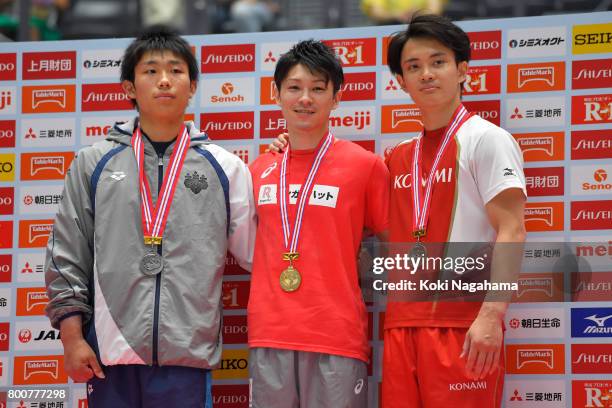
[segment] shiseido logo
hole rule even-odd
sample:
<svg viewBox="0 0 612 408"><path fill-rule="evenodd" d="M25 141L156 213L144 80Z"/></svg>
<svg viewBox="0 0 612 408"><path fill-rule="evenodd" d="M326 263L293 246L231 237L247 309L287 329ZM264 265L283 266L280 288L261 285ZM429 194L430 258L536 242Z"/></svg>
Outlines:
<svg viewBox="0 0 612 408"><path fill-rule="evenodd" d="M580 210L572 219L573 221L588 220L594 221L601 220L612 220L612 210L600 210L596 211L590 210Z"/></svg>
<svg viewBox="0 0 612 408"><path fill-rule="evenodd" d="M125 93L121 92L109 93L100 93L93 91L88 93L83 101L84 103L101 102L129 101L129 97Z"/></svg>
<svg viewBox="0 0 612 408"><path fill-rule="evenodd" d="M221 64L234 63L253 62L254 58L253 54L235 54L225 55L213 54L209 54L203 64Z"/></svg>
<svg viewBox="0 0 612 408"><path fill-rule="evenodd" d="M216 131L244 130L248 130L253 128L253 123L249 121L239 121L217 122L211 122L213 121L207 123L204 129L205 132Z"/></svg>
<svg viewBox="0 0 612 408"><path fill-rule="evenodd" d="M583 68L578 71L572 79L574 80L591 79L603 79L612 78L612 68L590 69Z"/></svg>

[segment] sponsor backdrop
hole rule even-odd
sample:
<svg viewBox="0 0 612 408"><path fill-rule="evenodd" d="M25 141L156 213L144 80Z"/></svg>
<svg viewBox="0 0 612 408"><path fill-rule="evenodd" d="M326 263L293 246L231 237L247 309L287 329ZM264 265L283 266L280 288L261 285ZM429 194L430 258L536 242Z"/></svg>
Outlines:
<svg viewBox="0 0 612 408"><path fill-rule="evenodd" d="M525 252L525 258L539 267L521 274L520 290L507 318L506 347L507 380L504 401L505 407L612 407L612 46L612 13L590 14L466 22L459 23L471 36L473 58L463 98L468 109L512 132L524 153L529 199L525 218L531 241L543 243ZM0 387L68 387L67 407L86 407L84 385L71 383L64 371L61 343L44 316L46 298L43 273L44 249L62 193L62 181L77 150L102 139L114 121L125 120L135 114L118 83L120 58L129 39L11 44L3 43L0 49ZM333 132L383 156L398 141L416 136L421 126L419 111L385 67L387 37L400 27L370 27L317 31L188 37L203 71L198 91L188 109L188 116L213 139L249 163L286 125L271 95L271 78L276 61L296 40L314 37L325 40L338 53L346 72L343 102L330 118ZM250 278L229 258L223 289L225 312L223 363L214 374L215 407L236 408L248 406L248 364L246 314ZM569 280L549 266L560 251L545 248L551 241L596 242L576 248L590 263L593 274L572 273ZM383 307L370 303L372 359L369 388L372 408L378 406L380 392ZM448 385L452 392L479 388L478 381ZM18 400L7 406L39 406ZM7 407L6 393L0 393L0 407Z"/></svg>

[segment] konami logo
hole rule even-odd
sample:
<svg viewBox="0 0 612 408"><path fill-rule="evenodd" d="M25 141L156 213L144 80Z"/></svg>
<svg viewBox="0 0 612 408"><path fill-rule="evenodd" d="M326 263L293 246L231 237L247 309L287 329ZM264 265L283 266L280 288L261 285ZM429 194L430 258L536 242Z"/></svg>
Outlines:
<svg viewBox="0 0 612 408"><path fill-rule="evenodd" d="M253 139L254 135L254 112L230 112L208 113L204 113L200 115L201 130L206 133L211 139L216 140L245 139Z"/></svg>
<svg viewBox="0 0 612 408"><path fill-rule="evenodd" d="M413 105L387 105L381 107L381 113L382 117L381 124L381 133L402 133L419 132L423 129L422 116L421 112L416 105L412 104Z"/></svg>
<svg viewBox="0 0 612 408"><path fill-rule="evenodd" d="M507 84L508 92L537 92L561 90L565 89L565 62L551 62L549 63L525 64L512 64L508 65L508 75Z"/></svg>
<svg viewBox="0 0 612 408"><path fill-rule="evenodd" d="M513 135L520 147L525 161L558 161L564 159L564 144L565 136L564 132L545 132L541 133L533 133L523 134L515 133Z"/></svg>
<svg viewBox="0 0 612 408"><path fill-rule="evenodd" d="M373 134L374 132L375 115L374 106L356 106L354 107L340 107L333 111L330 117L329 122L330 130L337 136L350 136L362 134Z"/></svg>
<svg viewBox="0 0 612 408"><path fill-rule="evenodd" d="M64 355L48 355L46 356L16 356L14 359L14 367L13 384L18 385L51 384L62 384L67 383L68 378L64 370Z"/></svg>
<svg viewBox="0 0 612 408"><path fill-rule="evenodd" d="M584 131L571 131L571 160L594 159L608 159L612 158L612 133L608 130L588 130Z"/></svg>
<svg viewBox="0 0 612 408"><path fill-rule="evenodd" d="M565 371L564 344L510 344L506 346L506 369L508 374L564 374Z"/></svg>
<svg viewBox="0 0 612 408"><path fill-rule="evenodd" d="M571 201L571 230L599 230L612 229L612 200L603 200L599 201Z"/></svg>
<svg viewBox="0 0 612 408"><path fill-rule="evenodd" d="M93 111L131 110L134 109L130 100L120 84L116 83L109 83L105 84L82 84L82 101L81 108L82 112Z"/></svg>
<svg viewBox="0 0 612 408"><path fill-rule="evenodd" d="M348 73L344 74L345 81L342 90L342 94L341 101L366 100L372 100L376 98L376 72L362 72L358 73Z"/></svg>
<svg viewBox="0 0 612 408"><path fill-rule="evenodd" d="M526 203L525 208L525 225L528 232L553 231L563 231L564 227L564 203L560 202L539 202L535 203Z"/></svg>
<svg viewBox="0 0 612 408"><path fill-rule="evenodd" d="M216 408L243 408L248 406L249 400L249 384L243 384L221 385L216 384L212 386L212 394L213 406Z"/></svg>
<svg viewBox="0 0 612 408"><path fill-rule="evenodd" d="M572 408L612 408L612 380L572 380Z"/></svg>
<svg viewBox="0 0 612 408"><path fill-rule="evenodd" d="M328 40L322 41L327 45L333 49L342 63L343 67L364 66L372 66L376 65L376 38L363 38L359 39L342 39Z"/></svg>
<svg viewBox="0 0 612 408"><path fill-rule="evenodd" d="M572 368L572 373L577 374L609 374L612 366L612 344L594 344L591 343L587 344L571 344Z"/></svg>
<svg viewBox="0 0 612 408"><path fill-rule="evenodd" d="M260 138L275 138L282 133L287 132L286 126L286 122L280 110L272 110L270 111L260 111Z"/></svg>
<svg viewBox="0 0 612 408"><path fill-rule="evenodd" d="M207 73L234 72L249 72L255 70L255 44L243 44L239 45L219 45L203 46L201 50L201 73Z"/></svg>
<svg viewBox="0 0 612 408"><path fill-rule="evenodd" d="M15 138L16 128L14 120L0 120L0 148L15 148Z"/></svg>
<svg viewBox="0 0 612 408"><path fill-rule="evenodd" d="M572 124L589 124L612 123L612 94L603 94L601 95L592 95L572 96Z"/></svg>
<svg viewBox="0 0 612 408"><path fill-rule="evenodd" d="M470 40L471 50L471 60L496 59L501 59L501 45L502 37L500 29L495 31L469 32L467 33Z"/></svg>
<svg viewBox="0 0 612 408"><path fill-rule="evenodd" d="M45 220L19 220L19 248L39 248L46 247L48 240L53 228L53 219L49 219Z"/></svg>
<svg viewBox="0 0 612 408"><path fill-rule="evenodd" d="M0 81L12 81L16 80L16 67L17 63L16 58L16 53L0 53Z"/></svg>
<svg viewBox="0 0 612 408"><path fill-rule="evenodd" d="M255 78L216 78L214 79L204 79L201 87L202 91L201 106L205 107L228 106L255 105Z"/></svg>
<svg viewBox="0 0 612 408"><path fill-rule="evenodd" d="M564 167L543 167L539 168L524 168L527 193L529 197L536 196L560 196L564 195Z"/></svg>
<svg viewBox="0 0 612 408"><path fill-rule="evenodd" d="M246 309L248 302L250 286L250 281L227 281L222 283L222 296L223 308L228 310L239 309Z"/></svg>
<svg viewBox="0 0 612 408"><path fill-rule="evenodd" d="M564 277L562 273L521 273L517 281L519 289L513 299L514 302L560 302L564 300Z"/></svg>
<svg viewBox="0 0 612 408"><path fill-rule="evenodd" d="M224 344L246 344L248 341L248 334L247 321L246 316L229 316L227 315L223 317L223 325L222 332Z"/></svg>
<svg viewBox="0 0 612 408"><path fill-rule="evenodd" d="M49 300L47 296L46 289L44 286L39 288L17 288L16 316L44 316L45 312L45 308Z"/></svg>
<svg viewBox="0 0 612 408"><path fill-rule="evenodd" d="M585 301L610 301L610 293L612 293L612 272L572 272L571 277L571 285L572 301L576 302Z"/></svg>
<svg viewBox="0 0 612 408"><path fill-rule="evenodd" d="M582 60L572 61L572 89L612 88L612 58L607 59L587 60Z"/></svg>
<svg viewBox="0 0 612 408"><path fill-rule="evenodd" d="M76 78L76 51L60 51L56 52L23 52L22 76L24 80L55 79Z"/></svg>
<svg viewBox="0 0 612 408"><path fill-rule="evenodd" d="M500 93L501 75L501 68L498 64L494 66L472 66L468 68L466 79L463 85L464 95L472 95L495 94Z"/></svg>
<svg viewBox="0 0 612 408"><path fill-rule="evenodd" d="M12 249L13 243L13 221L9 220L0 220L0 249Z"/></svg>
<svg viewBox="0 0 612 408"><path fill-rule="evenodd" d="M21 180L62 180L65 176L74 158L74 152L49 152L45 153L22 153L21 158Z"/></svg>
<svg viewBox="0 0 612 408"><path fill-rule="evenodd" d="M12 215L14 212L14 187L0 187L0 215Z"/></svg>
<svg viewBox="0 0 612 408"><path fill-rule="evenodd" d="M48 113L75 112L76 100L76 90L75 85L46 85L42 86L22 86L22 113Z"/></svg>
<svg viewBox="0 0 612 408"><path fill-rule="evenodd" d="M464 101L463 103L465 107L469 112L477 114L484 119L490 122L499 126L500 124L500 100L487 100L485 101Z"/></svg>

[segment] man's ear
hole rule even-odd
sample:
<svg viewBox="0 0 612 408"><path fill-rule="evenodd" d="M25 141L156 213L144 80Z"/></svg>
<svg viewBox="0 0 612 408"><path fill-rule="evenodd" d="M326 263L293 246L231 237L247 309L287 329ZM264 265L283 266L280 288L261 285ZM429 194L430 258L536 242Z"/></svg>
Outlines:
<svg viewBox="0 0 612 408"><path fill-rule="evenodd" d="M468 63L467 61L463 61L458 64L459 79L459 83L463 83L467 78Z"/></svg>
<svg viewBox="0 0 612 408"><path fill-rule="evenodd" d="M135 88L134 83L128 80L124 80L121 84L124 91L130 99L136 99Z"/></svg>
<svg viewBox="0 0 612 408"><path fill-rule="evenodd" d="M277 87L276 83L274 82L272 82L273 92L273 97L276 103L276 104L280 106L281 103L280 98L280 91Z"/></svg>
<svg viewBox="0 0 612 408"><path fill-rule="evenodd" d="M396 80L400 86L403 91L407 92L402 75L396 74L394 75Z"/></svg>
<svg viewBox="0 0 612 408"><path fill-rule="evenodd" d="M334 104L332 108L332 109L336 109L339 104L341 100L342 94L343 93L342 89L339 89L335 94L333 98L334 100Z"/></svg>
<svg viewBox="0 0 612 408"><path fill-rule="evenodd" d="M190 98L193 97L197 89L197 81L191 81L190 86Z"/></svg>

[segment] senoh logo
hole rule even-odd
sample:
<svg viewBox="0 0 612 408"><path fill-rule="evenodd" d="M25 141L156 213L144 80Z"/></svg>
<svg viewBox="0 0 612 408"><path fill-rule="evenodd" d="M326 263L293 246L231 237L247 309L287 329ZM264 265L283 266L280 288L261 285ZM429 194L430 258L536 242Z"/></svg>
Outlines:
<svg viewBox="0 0 612 408"><path fill-rule="evenodd" d="M600 201L571 201L571 230L599 230L612 229L612 200L604 200Z"/></svg>
<svg viewBox="0 0 612 408"><path fill-rule="evenodd" d="M513 301L518 302L562 302L564 299L564 277L562 273L522 273L517 280L518 286L517 293L513 296Z"/></svg>
<svg viewBox="0 0 612 408"><path fill-rule="evenodd" d="M381 114L382 118L381 123L381 133L402 133L419 132L423 129L422 116L420 109L414 104L409 105L389 105L381 107Z"/></svg>
<svg viewBox="0 0 612 408"><path fill-rule="evenodd" d="M499 65L494 66L481 66L469 67L466 78L466 80L463 85L465 95L500 94L501 73L501 69Z"/></svg>
<svg viewBox="0 0 612 408"><path fill-rule="evenodd" d="M0 187L0 215L10 215L14 213L14 187Z"/></svg>
<svg viewBox="0 0 612 408"><path fill-rule="evenodd" d="M242 408L248 406L249 400L249 384L233 384L231 385L212 385L212 394L213 406L217 408Z"/></svg>
<svg viewBox="0 0 612 408"><path fill-rule="evenodd" d="M248 349L238 349L232 350L224 349L222 353L220 365L218 369L213 371L213 379L248 379Z"/></svg>
<svg viewBox="0 0 612 408"><path fill-rule="evenodd" d="M471 60L496 59L501 59L501 43L502 39L501 30L495 31L471 32L467 33L470 40L471 50Z"/></svg>
<svg viewBox="0 0 612 408"><path fill-rule="evenodd" d="M129 98L121 86L121 84L115 83L110 83L106 84L86 84L82 85L82 103L81 107L82 111L96 111L119 110L130 110L134 109Z"/></svg>
<svg viewBox="0 0 612 408"><path fill-rule="evenodd" d="M255 44L243 44L239 45L225 45L203 46L201 50L201 73L207 73L234 72L250 72L255 70Z"/></svg>
<svg viewBox="0 0 612 408"><path fill-rule="evenodd" d="M612 158L612 133L608 130L589 130L585 131L572 131L571 136L571 160L596 159L607 159Z"/></svg>
<svg viewBox="0 0 612 408"><path fill-rule="evenodd" d="M19 220L19 248L41 248L46 247L50 233L51 234L53 226L53 222L52 218L47 220Z"/></svg>
<svg viewBox="0 0 612 408"><path fill-rule="evenodd" d="M276 138L280 134L287 131L286 126L286 122L280 110L272 110L270 111L260 111L260 138Z"/></svg>
<svg viewBox="0 0 612 408"><path fill-rule="evenodd" d="M15 385L55 384L62 384L67 383L68 378L64 370L64 355L46 355L44 356L16 356L14 359L14 376L13 381Z"/></svg>
<svg viewBox="0 0 612 408"><path fill-rule="evenodd" d="M11 148L15 147L15 138L16 128L14 120L0 120L0 148Z"/></svg>
<svg viewBox="0 0 612 408"><path fill-rule="evenodd" d="M0 323L0 351L8 351L9 349L9 339L10 327L10 323Z"/></svg>
<svg viewBox="0 0 612 408"><path fill-rule="evenodd" d="M65 176L74 157L74 152L50 152L46 153L23 153L21 156L21 180L62 180Z"/></svg>
<svg viewBox="0 0 612 408"><path fill-rule="evenodd" d="M228 106L254 105L255 101L254 93L255 93L255 78L222 78L220 79L205 79L202 87L202 92L201 105L207 107Z"/></svg>
<svg viewBox="0 0 612 408"><path fill-rule="evenodd" d="M23 56L22 75L24 80L53 79L76 78L76 51L61 51L59 52L24 52Z"/></svg>
<svg viewBox="0 0 612 408"><path fill-rule="evenodd" d="M510 374L564 374L565 359L564 354L564 344L522 344L518 345L506 345L506 371Z"/></svg>
<svg viewBox="0 0 612 408"><path fill-rule="evenodd" d="M0 282L11 282L12 274L12 254L0 254Z"/></svg>
<svg viewBox="0 0 612 408"><path fill-rule="evenodd" d="M232 112L210 113L204 113L200 115L201 130L206 133L212 139L220 140L241 139L253 139L254 135L254 112Z"/></svg>
<svg viewBox="0 0 612 408"><path fill-rule="evenodd" d="M246 309L247 307L249 295L250 285L248 281L228 281L222 283L222 296L223 308L228 310L239 309Z"/></svg>
<svg viewBox="0 0 612 408"><path fill-rule="evenodd" d="M508 58L562 56L566 53L566 26L559 26L557 27L546 27L535 30L531 28L521 29L513 29L508 31L507 54Z"/></svg>
<svg viewBox="0 0 612 408"><path fill-rule="evenodd" d="M11 153L5 154L0 153L0 181L14 181L15 175L15 154Z"/></svg>
<svg viewBox="0 0 612 408"><path fill-rule="evenodd" d="M612 94L605 94L603 95L594 95L572 96L572 124L589 124L612 123Z"/></svg>
<svg viewBox="0 0 612 408"><path fill-rule="evenodd" d="M275 85L273 77L260 77L260 105L271 105L276 104L275 95Z"/></svg>
<svg viewBox="0 0 612 408"><path fill-rule="evenodd" d="M376 96L376 72L363 72L361 73L348 73L344 75L345 81L342 90L342 101L363 100L373 100Z"/></svg>
<svg viewBox="0 0 612 408"><path fill-rule="evenodd" d="M508 92L537 92L561 90L565 89L565 62L551 62L549 63L525 64L512 64L508 65L508 75L507 84Z"/></svg>
<svg viewBox="0 0 612 408"><path fill-rule="evenodd" d="M544 132L540 133L535 133L521 134L517 133L513 134L522 152L525 161L558 161L564 159L564 146L565 137L564 132Z"/></svg>
<svg viewBox="0 0 612 408"><path fill-rule="evenodd" d="M527 231L531 232L552 231L563 231L564 223L563 224L564 214L564 203L560 202L539 202L535 203L526 203L524 215L525 215L525 224Z"/></svg>
<svg viewBox="0 0 612 408"><path fill-rule="evenodd" d="M17 288L16 316L44 316L44 310L49 300L45 288L41 287L42 288Z"/></svg>
<svg viewBox="0 0 612 408"><path fill-rule="evenodd" d="M495 124L499 126L500 124L500 100L487 100L485 101L464 101L463 103L465 107L469 112L477 114L484 119Z"/></svg>
<svg viewBox="0 0 612 408"><path fill-rule="evenodd" d="M596 60L580 60L572 62L572 89L608 88L612 87L612 59L598 59Z"/></svg>
<svg viewBox="0 0 612 408"><path fill-rule="evenodd" d="M612 308L609 307L605 308L571 308L571 327L572 337L612 337Z"/></svg>
<svg viewBox="0 0 612 408"><path fill-rule="evenodd" d="M13 245L13 221L7 220L0 220L0 249L11 249Z"/></svg>
<svg viewBox="0 0 612 408"><path fill-rule="evenodd" d="M529 197L536 196L559 196L564 194L564 167L550 167L546 168L524 168L527 193Z"/></svg>
<svg viewBox="0 0 612 408"><path fill-rule="evenodd" d="M246 344L248 340L248 332L246 316L224 316L222 330L223 340L225 344Z"/></svg>
<svg viewBox="0 0 612 408"><path fill-rule="evenodd" d="M612 23L605 23L603 24L579 25L573 26L573 39L572 50L574 54L601 53L609 53L612 42Z"/></svg>
<svg viewBox="0 0 612 408"><path fill-rule="evenodd" d="M612 408L612 380L574 380L572 383L572 408Z"/></svg>
<svg viewBox="0 0 612 408"><path fill-rule="evenodd" d="M572 301L576 302L583 301L610 301L610 293L612 293L612 272L573 272L571 275L571 285Z"/></svg>
<svg viewBox="0 0 612 408"><path fill-rule="evenodd" d="M579 374L609 374L612 363L612 344L571 344L572 366L572 373Z"/></svg>
<svg viewBox="0 0 612 408"><path fill-rule="evenodd" d="M327 40L323 42L334 50L336 54L342 63L343 67L362 66L371 66L376 65L376 38L364 38L360 39L349 39Z"/></svg>
<svg viewBox="0 0 612 408"><path fill-rule="evenodd" d="M48 113L75 112L75 85L45 85L43 86L26 86L22 87L22 113Z"/></svg>
<svg viewBox="0 0 612 408"><path fill-rule="evenodd" d="M602 194L612 192L612 165L600 164L602 165L593 165L573 166L571 167L572 185L572 194L577 195Z"/></svg>
<svg viewBox="0 0 612 408"><path fill-rule="evenodd" d="M16 53L0 53L0 81L12 81L16 80Z"/></svg>

